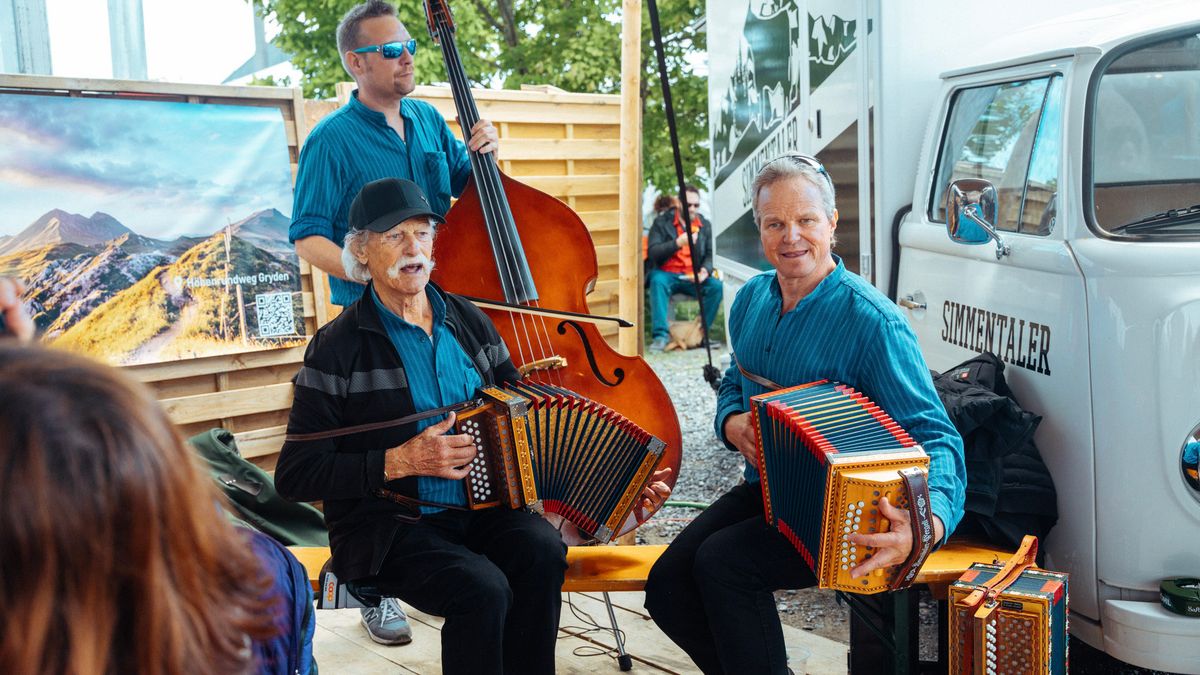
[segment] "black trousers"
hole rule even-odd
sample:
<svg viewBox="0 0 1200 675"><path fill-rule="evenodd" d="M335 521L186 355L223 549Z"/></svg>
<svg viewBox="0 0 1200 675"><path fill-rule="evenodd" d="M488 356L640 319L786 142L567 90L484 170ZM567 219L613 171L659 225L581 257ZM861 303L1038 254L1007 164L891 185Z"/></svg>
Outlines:
<svg viewBox="0 0 1200 675"><path fill-rule="evenodd" d="M775 590L811 587L817 580L792 544L764 520L760 483L742 484L723 495L679 534L652 568L647 581L645 607L659 626L707 674L732 673L787 673L782 629L773 596Z"/></svg>
<svg viewBox="0 0 1200 675"><path fill-rule="evenodd" d="M566 568L566 548L559 533L542 517L522 511L496 508L467 512L449 510L422 517L417 523L401 528L374 583L386 595L397 597L424 612L445 618L441 638L442 667L445 674L554 673L554 654L561 604L561 588Z"/></svg>

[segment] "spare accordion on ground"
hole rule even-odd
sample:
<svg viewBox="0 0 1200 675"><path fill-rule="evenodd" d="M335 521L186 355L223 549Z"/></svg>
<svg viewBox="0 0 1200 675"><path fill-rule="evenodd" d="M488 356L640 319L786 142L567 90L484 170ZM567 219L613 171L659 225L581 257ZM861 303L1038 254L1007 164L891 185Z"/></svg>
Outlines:
<svg viewBox="0 0 1200 675"><path fill-rule="evenodd" d="M1004 565L975 563L949 589L949 651L950 673L957 675L1066 675L1068 668L1068 578L1066 574L1037 569L1033 566L1037 548L1037 538L1027 535L1016 554Z"/></svg>
<svg viewBox="0 0 1200 675"><path fill-rule="evenodd" d="M930 460L921 447L883 411L848 385L824 380L753 396L751 400L752 425L755 430L766 519L794 545L814 573L820 586L865 595L910 586L932 546L932 525L926 476ZM850 570L874 553L875 549L850 543L849 534L884 532L887 521L878 510L879 499L886 496L895 507L909 510L913 529L913 552L903 564L878 571L858 579L851 579Z"/></svg>
<svg viewBox="0 0 1200 675"><path fill-rule="evenodd" d="M518 383L480 389L484 404L458 414L458 429L473 436L479 451L464 482L469 507L475 509L503 506L559 514L589 536L605 543L616 535L639 497L663 453L666 444L614 410L561 387L532 383Z"/></svg>

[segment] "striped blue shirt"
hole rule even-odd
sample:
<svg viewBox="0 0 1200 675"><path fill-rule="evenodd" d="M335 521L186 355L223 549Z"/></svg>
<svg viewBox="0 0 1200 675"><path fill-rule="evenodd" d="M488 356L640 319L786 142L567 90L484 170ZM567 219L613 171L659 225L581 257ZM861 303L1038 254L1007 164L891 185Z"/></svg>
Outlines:
<svg viewBox="0 0 1200 675"><path fill-rule="evenodd" d="M480 375L445 322L446 304L440 293L431 286L427 286L427 294L433 310L433 335L427 335L424 329L408 322L384 306L375 292L371 294L384 327L403 363L415 413L469 400L483 383ZM420 500L461 505L465 504L465 495L462 481L421 475L418 479L418 494ZM444 414L416 422L418 431L445 419ZM444 509L435 507L421 506L422 513L434 513Z"/></svg>
<svg viewBox="0 0 1200 675"><path fill-rule="evenodd" d="M732 347L738 361L747 371L787 386L825 379L840 381L862 392L895 419L924 449L931 459L929 478L932 512L941 519L948 539L963 515L966 475L962 441L938 397L914 333L893 302L856 274L847 272L840 258L834 256L837 267L789 312L781 315L783 298L774 270L755 276L740 289L731 306L729 320ZM750 397L766 391L762 386L746 380L732 363L720 386L715 424L716 434L734 451L722 432L727 416L750 410ZM746 466L746 481L760 480L753 466Z"/></svg>
<svg viewBox="0 0 1200 675"><path fill-rule="evenodd" d="M429 103L405 97L401 100L400 111L405 127L404 140L388 125L385 116L361 103L355 90L347 104L323 118L309 134L300 153L289 238L291 242L310 236L322 236L341 246L348 227L347 221L350 204L364 185L375 180L391 177L411 179L421 187L433 209L443 215L449 210L451 197L460 195L470 175L470 166L465 145L455 138L439 112ZM331 302L347 307L360 297L365 285L330 277Z"/></svg>

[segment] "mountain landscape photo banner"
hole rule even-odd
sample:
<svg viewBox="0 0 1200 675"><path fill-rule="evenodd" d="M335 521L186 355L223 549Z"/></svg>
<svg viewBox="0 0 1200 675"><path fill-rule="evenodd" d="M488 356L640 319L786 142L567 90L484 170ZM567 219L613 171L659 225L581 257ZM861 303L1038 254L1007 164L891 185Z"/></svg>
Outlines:
<svg viewBox="0 0 1200 675"><path fill-rule="evenodd" d="M279 108L4 93L0 95L0 275L20 277L27 287L25 298L44 341L124 366L290 346L303 343L305 330L298 259L288 239L292 198L288 145Z"/></svg>

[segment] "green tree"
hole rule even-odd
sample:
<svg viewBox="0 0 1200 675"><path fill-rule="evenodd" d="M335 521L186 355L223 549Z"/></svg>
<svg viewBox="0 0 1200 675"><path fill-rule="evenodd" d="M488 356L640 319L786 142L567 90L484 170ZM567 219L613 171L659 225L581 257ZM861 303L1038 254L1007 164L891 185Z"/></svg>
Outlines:
<svg viewBox="0 0 1200 675"><path fill-rule="evenodd" d="M603 0L548 2L538 0L459 1L452 6L458 49L467 75L476 85L517 89L523 84L548 84L572 92L617 93L620 87L621 0ZM707 135L707 80L696 75L688 58L706 53L705 36L693 28L705 9L701 0L662 0L659 5L673 99L687 180L696 181L706 175L709 162ZM335 31L340 18L357 0L254 0L260 12L281 26L274 43L292 57L291 61L304 76L299 84L308 98L333 98L335 83L349 80L337 53ZM655 189L676 192L676 180L648 14L643 6L642 49L643 162L645 178ZM420 44L415 60L416 78L420 84L435 84L447 81L441 51L428 35L422 2L407 0L396 9L399 17Z"/></svg>

